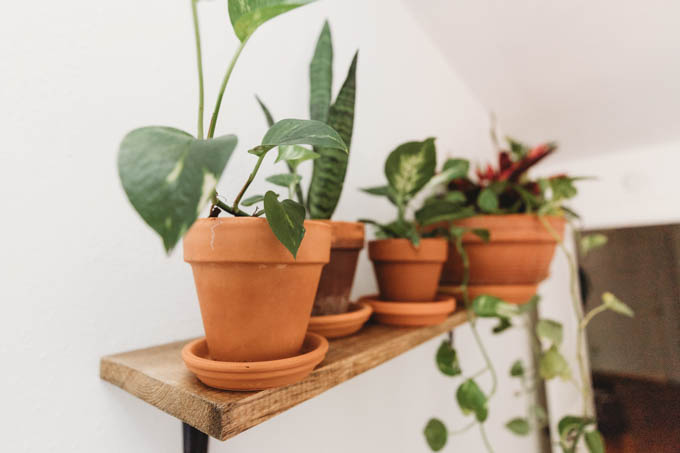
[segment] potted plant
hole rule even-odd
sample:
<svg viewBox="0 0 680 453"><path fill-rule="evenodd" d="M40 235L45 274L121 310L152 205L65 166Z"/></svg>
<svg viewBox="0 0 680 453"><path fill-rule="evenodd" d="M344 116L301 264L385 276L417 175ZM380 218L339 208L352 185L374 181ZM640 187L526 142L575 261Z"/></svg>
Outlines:
<svg viewBox="0 0 680 453"><path fill-rule="evenodd" d="M298 354L305 339L305 333L322 268L329 260L331 229L323 223L305 220L305 207L292 199L281 200L272 190L263 195L263 208L246 212L242 201L263 160L274 147L305 144L346 152L347 148L339 133L321 121L286 119L273 124L259 144L247 151L257 159L250 175L231 175L246 179L242 189L229 202L217 194L216 185L238 141L234 135L214 136L223 94L238 58L253 32L267 20L311 1L271 0L265 3L254 0L229 1L229 15L240 45L227 68L205 138L203 128L203 87L201 47L196 0L192 0L199 78L198 136L174 128L156 126L137 129L126 135L120 146L118 161L120 179L130 202L141 216L162 238L166 250L169 254L183 235L185 260L192 265L207 341L207 360L226 362L274 361ZM196 219L208 204L211 204L208 218ZM231 214L232 218L218 217L223 212ZM323 350L323 341L316 346ZM260 381L255 387L267 385Z"/></svg>
<svg viewBox="0 0 680 453"><path fill-rule="evenodd" d="M311 149L296 145L279 148L279 160L286 163L288 172L271 176L266 181L287 188L290 198L295 198L301 204L306 206L309 218L328 223L332 230L331 260L323 269L313 308L310 330L321 333L330 338L347 335L359 329L370 315L370 307L366 305L353 305L350 314L350 296L359 254L364 245L364 223L331 220L341 194L347 170L348 154L333 148L315 147ZM336 129L349 148L353 132L355 109L356 77L358 51L354 55L345 80L334 102L332 102L333 48L330 26L326 20L318 38L309 71L310 87L310 118L327 124ZM311 181L305 198L301 182L302 178L298 172L299 166L306 161L313 161ZM257 98L270 128L274 123L273 116L263 101ZM255 196L245 201L246 205L257 202L262 196Z"/></svg>
<svg viewBox="0 0 680 453"><path fill-rule="evenodd" d="M377 239L369 242L369 256L372 261L379 288L379 300L373 297L367 299L383 322L403 324L413 318L413 325L432 323L434 320L419 322L416 317L431 308L438 310L437 323L444 319L454 308L453 299L437 297L437 287L442 267L446 259L448 246L445 238L422 238L416 222L405 217L409 203L419 192L429 185L443 182L442 178L458 175L448 172L435 179L436 158L435 139L429 138L421 142L414 141L402 144L389 154L384 167L388 185L363 189L366 193L386 197L397 209L397 219L387 224L365 219L361 221L375 226ZM387 314L395 316L390 319L385 318Z"/></svg>
<svg viewBox="0 0 680 453"><path fill-rule="evenodd" d="M480 294L490 294L515 303L526 303L536 293L537 285L547 277L557 242L543 224L541 218L549 223L559 236L563 237L566 218L574 213L561 203L577 194L573 184L578 179L564 175L558 175L546 178L530 179L527 174L528 170L556 150L556 144L548 143L531 148L515 140L508 139L509 149L498 151L498 168L489 165L483 170L477 170L475 179L467 175L451 180L446 187L427 199L415 216L430 234L451 235L450 226L454 226L464 233L462 240L470 262L469 289L471 299ZM463 264L461 255L452 241L441 279L442 291L460 295L459 287L463 279ZM486 230L489 236L481 237L472 231ZM469 168L467 161L457 160L461 162Z"/></svg>

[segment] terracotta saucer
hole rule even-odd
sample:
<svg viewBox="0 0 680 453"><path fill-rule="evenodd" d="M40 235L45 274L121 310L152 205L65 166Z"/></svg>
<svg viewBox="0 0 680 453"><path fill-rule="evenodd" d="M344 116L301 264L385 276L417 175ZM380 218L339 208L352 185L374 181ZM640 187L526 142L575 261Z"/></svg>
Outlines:
<svg viewBox="0 0 680 453"><path fill-rule="evenodd" d="M328 341L322 336L308 332L299 355L284 359L256 362L223 362L210 359L206 339L202 338L193 341L184 346L182 350L182 357L188 369L197 376L199 380L208 386L225 390L251 391L260 390L288 385L304 379L324 358L328 349Z"/></svg>
<svg viewBox="0 0 680 453"><path fill-rule="evenodd" d="M341 314L318 316L312 316L309 324L308 331L321 335L327 338L338 338L348 336L360 330L369 318L373 310L369 304L359 301L360 302L349 304L349 312Z"/></svg>
<svg viewBox="0 0 680 453"><path fill-rule="evenodd" d="M456 302L453 296L439 294L434 302L393 302L380 300L378 295L364 296L359 300L369 304L373 308L375 320L383 324L398 326L426 326L438 324L442 322L455 310Z"/></svg>
<svg viewBox="0 0 680 453"><path fill-rule="evenodd" d="M527 285L468 285L468 296L471 301L479 295L486 294L499 298L507 302L515 304L526 304L537 292L537 284L531 284ZM440 286L438 290L442 293L453 295L459 300L463 299L461 290L459 286Z"/></svg>

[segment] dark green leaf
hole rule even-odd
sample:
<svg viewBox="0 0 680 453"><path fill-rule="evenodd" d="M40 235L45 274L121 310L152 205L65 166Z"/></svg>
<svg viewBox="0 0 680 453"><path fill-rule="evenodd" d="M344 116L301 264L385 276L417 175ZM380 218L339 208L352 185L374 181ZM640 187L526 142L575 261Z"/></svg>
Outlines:
<svg viewBox="0 0 680 453"><path fill-rule="evenodd" d="M240 202L241 205L246 206L246 207L251 206L264 200L264 196L262 195L256 195L246 198Z"/></svg>
<svg viewBox="0 0 680 453"><path fill-rule="evenodd" d="M438 349L436 355L436 362L439 369L442 373L448 376L456 376L461 374L461 370L456 351L451 346L448 341L444 340Z"/></svg>
<svg viewBox="0 0 680 453"><path fill-rule="evenodd" d="M266 178L266 181L279 186L285 187L289 187L300 182L302 177L298 174L286 173L284 174L279 174L270 176Z"/></svg>
<svg viewBox="0 0 680 453"><path fill-rule="evenodd" d="M541 355L539 362L539 373L542 378L548 380L556 377L560 377L565 380L571 378L571 372L568 363L564 357L559 351L555 345L553 345Z"/></svg>
<svg viewBox="0 0 680 453"><path fill-rule="evenodd" d="M424 434L429 447L434 451L439 451L444 447L447 441L448 432L446 426L439 420L434 418L429 420L424 430Z"/></svg>
<svg viewBox="0 0 680 453"><path fill-rule="evenodd" d="M577 190L574 185L575 178L572 178L564 176L566 177L561 177L549 179L550 187L552 190L552 200L562 200L572 198L577 195Z"/></svg>
<svg viewBox="0 0 680 453"><path fill-rule="evenodd" d="M236 136L230 135L208 140L198 140L184 131L167 127L144 127L133 131L126 135L120 146L118 157L118 171L124 189L131 203L147 224L153 228L162 238L166 251L170 252L196 219L201 211L207 204L237 143Z"/></svg>
<svg viewBox="0 0 680 453"><path fill-rule="evenodd" d="M268 127L272 127L275 123L272 115L269 110L260 98L256 95L256 99L262 110L265 116L265 117Z"/></svg>
<svg viewBox="0 0 680 453"><path fill-rule="evenodd" d="M456 393L456 398L460 408L465 415L474 413L478 422L484 422L488 415L487 398L473 379L468 379L460 385Z"/></svg>
<svg viewBox="0 0 680 453"><path fill-rule="evenodd" d="M316 146L333 148L345 153L347 152L347 146L338 133L331 127L319 121L292 119L284 119L274 124L267 132L262 140L261 146L268 147L272 147L284 145L295 145L306 144Z"/></svg>
<svg viewBox="0 0 680 453"><path fill-rule="evenodd" d="M304 223L305 217L305 210L303 206L296 202L288 199L281 202L277 200L278 195L272 191L268 191L265 195L264 200L264 208L267 220L274 234L279 240L291 253L295 258L305 233Z"/></svg>
<svg viewBox="0 0 680 453"><path fill-rule="evenodd" d="M584 436L586 444L590 453L605 453L605 444L603 438L601 434L598 430L594 430L586 432Z"/></svg>
<svg viewBox="0 0 680 453"><path fill-rule="evenodd" d="M498 213L499 203L498 197L492 189L487 187L481 191L476 202L481 210L486 213Z"/></svg>
<svg viewBox="0 0 680 453"><path fill-rule="evenodd" d="M563 328L562 324L556 321L547 319L541 319L537 322L535 330L538 337L549 341L553 344L557 346L561 345L563 338Z"/></svg>
<svg viewBox="0 0 680 453"><path fill-rule="evenodd" d="M314 163L308 194L308 209L312 219L330 219L338 204L345 178L348 161L348 154L325 146L320 144L315 150L321 156ZM330 108L327 123L337 131L349 150L353 132L356 89L356 72L358 61L358 51L354 57L343 85L334 103Z"/></svg>
<svg viewBox="0 0 680 453"><path fill-rule="evenodd" d="M510 151L513 156L514 160L518 160L526 156L530 150L530 147L518 141L513 139L510 137L506 137L507 142L510 146Z"/></svg>
<svg viewBox="0 0 680 453"><path fill-rule="evenodd" d="M517 305L508 303L498 298L488 295L480 295L475 298L473 302L473 310L478 317L491 317L508 318L518 314L519 312Z"/></svg>
<svg viewBox="0 0 680 453"><path fill-rule="evenodd" d="M460 191L452 191L445 193L442 199L445 201L453 203L457 203L461 204L466 202L468 200L467 199L464 193Z"/></svg>
<svg viewBox="0 0 680 453"><path fill-rule="evenodd" d="M524 436L528 435L530 430L530 426L528 421L524 418L515 418L506 423L506 427L512 432L517 435Z"/></svg>
<svg viewBox="0 0 680 453"><path fill-rule="evenodd" d="M443 184L448 184L451 180L462 178L466 176L469 168L469 161L462 159L448 159L445 164L442 171L431 179L427 185L431 187Z"/></svg>
<svg viewBox="0 0 680 453"><path fill-rule="evenodd" d="M416 211L415 216L417 220L421 225L425 226L444 221L451 221L473 216L475 213L473 207L463 207L459 204L441 200L435 200L426 204L418 210Z"/></svg>
<svg viewBox="0 0 680 453"><path fill-rule="evenodd" d="M327 122L331 102L332 90L332 74L333 50L331 33L328 21L325 22L317 41L314 55L310 64L310 119L323 122Z"/></svg>
<svg viewBox="0 0 680 453"><path fill-rule="evenodd" d="M471 229L470 232L475 235L479 237L483 242L487 243L491 240L490 231L486 229Z"/></svg>
<svg viewBox="0 0 680 453"><path fill-rule="evenodd" d="M516 360L512 365L510 371L510 376L513 377L519 377L524 376L525 372L524 366L521 360Z"/></svg>
<svg viewBox="0 0 680 453"><path fill-rule="evenodd" d="M316 0L228 0L228 7L230 19L236 35L243 43L261 25L267 21L281 14L314 1Z"/></svg>
<svg viewBox="0 0 680 453"><path fill-rule="evenodd" d="M385 166L385 173L390 185L398 195L405 199L412 197L423 188L434 175L436 164L436 154L434 138L430 138L422 142L409 142L401 145L391 152L386 161Z"/></svg>
<svg viewBox="0 0 680 453"><path fill-rule="evenodd" d="M279 152L275 162L285 161L292 165L293 169L297 169L298 165L302 162L320 157L318 153L304 147L297 145L286 145L282 146L279 146Z"/></svg>
<svg viewBox="0 0 680 453"><path fill-rule="evenodd" d="M388 186L375 186L377 187L363 188L359 189L364 192L372 195L381 196L389 196L393 193L392 192L391 188Z"/></svg>
<svg viewBox="0 0 680 453"><path fill-rule="evenodd" d="M593 419L575 416L564 416L558 423L558 432L560 436L560 441L563 446L564 453L574 453L579 439L586 427L594 423Z"/></svg>
<svg viewBox="0 0 680 453"><path fill-rule="evenodd" d="M620 300L613 294L609 292L605 292L602 296L603 303L608 309L613 311L619 314L630 317L634 317L634 313L633 310Z"/></svg>
<svg viewBox="0 0 680 453"><path fill-rule="evenodd" d="M498 317L499 322L492 330L493 333L496 334L500 333L512 327L512 324L509 318L502 317Z"/></svg>

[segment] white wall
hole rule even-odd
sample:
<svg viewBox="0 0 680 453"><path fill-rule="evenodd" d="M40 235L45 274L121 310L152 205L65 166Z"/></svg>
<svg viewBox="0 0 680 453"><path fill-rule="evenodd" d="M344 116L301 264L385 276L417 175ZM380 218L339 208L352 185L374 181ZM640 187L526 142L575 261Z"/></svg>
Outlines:
<svg viewBox="0 0 680 453"><path fill-rule="evenodd" d="M170 2L162 0L99 2L73 0L64 2L13 2L0 16L2 70L0 74L2 145L0 149L0 185L3 211L1 277L3 308L0 325L3 449L7 451L119 452L180 451L180 422L98 379L98 359L102 355L201 335L202 328L191 275L178 250L166 259L159 240L131 209L118 182L115 164L117 144L128 129L149 124L170 125L194 131L196 88L189 0ZM239 134L240 145L219 188L224 195L236 191L254 160L244 151L259 140L266 128L252 96L258 91L278 118L307 116L307 64L324 17L330 17L336 41L336 81L339 86L355 48L361 47L357 122L347 186L336 217L352 220L366 215L385 220L393 215L387 203L358 193L357 188L382 182L381 169L386 154L402 141L437 136L440 153L490 155L485 112L398 2L387 0L324 0L269 23L252 38L234 74L217 130ZM221 445L214 441L212 451L317 452L322 444L324 451L427 451L420 431L431 414L445 418L452 428L465 423L454 404L455 385L435 371L432 357L439 340L435 340ZM208 107L236 42L227 20L226 1L200 3L204 31ZM535 438L517 439L500 426L518 404L510 395L495 401L489 427L492 440L506 451L535 451ZM491 343L503 374L515 356L527 353L522 335L510 334ZM482 366L465 327L456 336L470 373ZM359 268L355 296L375 290L372 273L364 256ZM453 439L448 451L480 451L479 436L475 431ZM501 393L508 393L510 382L501 382ZM269 163L261 174L274 171Z"/></svg>

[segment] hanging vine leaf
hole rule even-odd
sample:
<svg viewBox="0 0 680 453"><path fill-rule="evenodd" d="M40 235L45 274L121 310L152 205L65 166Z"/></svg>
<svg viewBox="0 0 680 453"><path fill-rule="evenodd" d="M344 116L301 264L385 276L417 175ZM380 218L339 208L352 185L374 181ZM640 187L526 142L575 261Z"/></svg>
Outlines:
<svg viewBox="0 0 680 453"><path fill-rule="evenodd" d="M606 235L600 234L591 234L582 237L580 241L580 250L582 255L585 256L591 251L598 248L603 246L607 243L608 239Z"/></svg>
<svg viewBox="0 0 680 453"><path fill-rule="evenodd" d="M542 338L550 341L553 345L560 346L562 342L563 336L563 328L562 324L556 321L547 319L542 319L537 322L535 330L539 338Z"/></svg>
<svg viewBox="0 0 680 453"><path fill-rule="evenodd" d="M595 430L586 432L584 436L585 442L587 446L590 453L605 453L605 444L603 438L601 434L598 430Z"/></svg>
<svg viewBox="0 0 680 453"><path fill-rule="evenodd" d="M342 191L348 163L348 152L343 152L320 145L314 149L320 156L314 163L307 200L310 217L314 219L330 219L337 206ZM358 59L358 51L353 59L346 79L334 103L329 110L327 121L329 126L337 130L349 150L353 133L356 87L356 71Z"/></svg>
<svg viewBox="0 0 680 453"><path fill-rule="evenodd" d="M434 451L440 451L446 444L448 435L448 431L444 423L437 419L434 418L429 420L424 430L424 434L429 447Z"/></svg>
<svg viewBox="0 0 680 453"><path fill-rule="evenodd" d="M198 140L188 133L174 128L153 126L137 129L127 134L120 145L118 156L118 171L124 189L131 203L147 224L161 236L166 252L170 253L179 240L194 222L202 210L207 204L237 143L236 136L230 135L208 140Z"/></svg>
<svg viewBox="0 0 680 453"><path fill-rule="evenodd" d="M333 55L332 38L329 24L326 20L316 44L315 52L312 59L309 72L310 78L310 119L327 122L331 103L332 89L332 71Z"/></svg>
<svg viewBox="0 0 680 453"><path fill-rule="evenodd" d="M519 377L524 376L525 372L524 366L521 360L516 360L512 365L510 371L510 376L513 377Z"/></svg>
<svg viewBox="0 0 680 453"><path fill-rule="evenodd" d="M602 300L604 305L610 310L622 315L630 317L634 317L634 313L633 310L620 300L613 294L609 292L605 292L602 296Z"/></svg>
<svg viewBox="0 0 680 453"><path fill-rule="evenodd" d="M291 10L315 1L316 0L229 0L228 3L229 16L235 33L242 43L249 38L258 27L267 21L279 15Z"/></svg>
<svg viewBox="0 0 680 453"><path fill-rule="evenodd" d="M448 376L456 376L462 373L458 360L456 350L452 348L448 341L444 340L438 349L436 355L436 362L439 369L442 373Z"/></svg>
<svg viewBox="0 0 680 453"><path fill-rule="evenodd" d="M524 418L515 418L506 423L506 427L512 432L517 435L524 436L528 435L530 430L530 426L528 420Z"/></svg>
<svg viewBox="0 0 680 453"><path fill-rule="evenodd" d="M571 378L571 372L568 363L564 357L559 351L555 345L553 345L541 355L539 362L539 373L542 378L547 380L559 377L566 380Z"/></svg>
<svg viewBox="0 0 680 453"><path fill-rule="evenodd" d="M460 408L465 415L474 413L478 422L484 422L488 415L487 398L473 379L468 379L460 385L456 393L456 398Z"/></svg>

